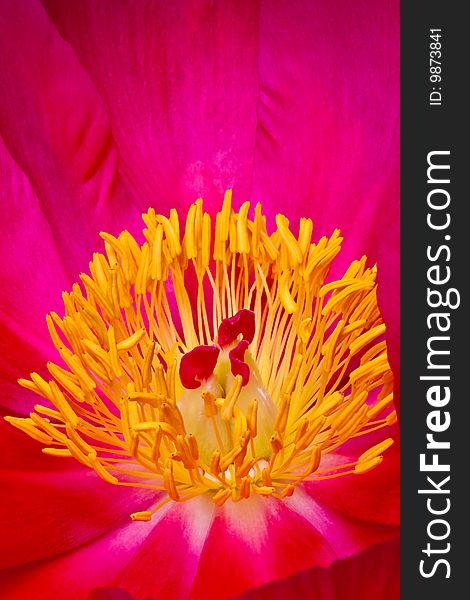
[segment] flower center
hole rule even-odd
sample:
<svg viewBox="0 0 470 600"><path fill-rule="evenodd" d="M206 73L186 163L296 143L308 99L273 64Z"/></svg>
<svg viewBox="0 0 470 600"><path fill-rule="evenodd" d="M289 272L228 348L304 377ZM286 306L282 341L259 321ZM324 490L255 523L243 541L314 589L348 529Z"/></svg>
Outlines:
<svg viewBox="0 0 470 600"><path fill-rule="evenodd" d="M181 358L179 370L182 386L188 389L180 396L177 404L186 425L200 441L198 450L208 463L213 459L215 447L218 453L225 453L225 449L233 447L233 436L249 432L246 442L251 441L254 455L265 460L269 458L271 449L270 440L274 432L276 413L276 407L268 392L262 384L259 372L247 349L255 334L255 312L243 309L231 318L223 319L218 329L217 341L219 345L198 346ZM237 432L235 426L235 413L251 416L251 421L242 420ZM237 340L241 334L243 339Z"/></svg>
<svg viewBox="0 0 470 600"><path fill-rule="evenodd" d="M82 274L70 293L64 293L65 317L52 313L46 317L49 330L62 364L48 363L50 381L35 373L18 383L44 397L27 418L7 417L9 422L43 444L45 454L78 459L109 483L163 490L166 496L151 510L132 514L133 520L148 520L164 502L185 500L207 493L218 506L230 499L236 503L254 494L279 498L290 496L301 482L362 473L378 465L392 440L387 437L347 463L336 458L333 451L353 437L362 436L395 422L392 391L393 379L387 360L383 322L376 301L376 269L367 267L365 257L352 263L341 279L324 283L331 263L339 251L341 239L337 230L313 244L311 219L301 219L297 236L291 231L286 216L276 215L277 230L269 236L259 203L251 221L248 201L234 212L229 190L213 226L199 199L188 211L182 239L177 211L171 209L169 219L150 209L144 216L146 241L141 245L125 230L117 238L103 232L106 255L95 252L88 275Z"/></svg>

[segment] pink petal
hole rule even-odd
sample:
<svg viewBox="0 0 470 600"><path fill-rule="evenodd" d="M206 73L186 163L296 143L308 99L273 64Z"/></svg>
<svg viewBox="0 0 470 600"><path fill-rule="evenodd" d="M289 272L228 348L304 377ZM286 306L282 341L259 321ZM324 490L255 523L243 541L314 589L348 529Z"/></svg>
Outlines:
<svg viewBox="0 0 470 600"><path fill-rule="evenodd" d="M296 494L285 502L255 497L241 504L226 503L223 508L217 510L209 499L202 497L186 503L169 505L156 514L152 523L134 523L49 561L5 572L5 599L32 595L42 589L50 600L58 599L63 589L72 589L70 600L82 598L96 588L113 586L125 590L137 598L216 599L225 600L244 591L271 581L283 578L313 566L326 566L339 557L347 556L373 543L392 537L397 530L378 525L354 522L319 504L298 490Z"/></svg>
<svg viewBox="0 0 470 600"><path fill-rule="evenodd" d="M368 522L394 526L398 526L400 517L400 510L399 493L400 489L399 470L400 457L398 444L395 444L385 452L383 462L376 468L364 474L358 475L350 475L317 482L309 482L304 484L305 490L314 500L351 518ZM346 462L349 457L345 456Z"/></svg>
<svg viewBox="0 0 470 600"><path fill-rule="evenodd" d="M283 0L262 7L260 19L260 88L253 196L266 199L272 210L284 212L288 204L290 216L311 214L317 236L329 234L338 226L344 233L351 252L359 254L367 250L374 261L383 230L383 212L398 205L399 28L398 2L379 3L367 1L335 3L289 2Z"/></svg>
<svg viewBox="0 0 470 600"><path fill-rule="evenodd" d="M379 249L380 257L378 276L378 300L380 309L387 327L386 335L388 358L395 376L394 401L398 413L400 406L400 290L400 257L397 251L399 236L399 220L398 214L386 224Z"/></svg>
<svg viewBox="0 0 470 600"><path fill-rule="evenodd" d="M328 569L316 568L296 575L282 581L276 581L240 596L236 600L286 600L290 598L313 598L321 600L343 600L347 598L365 600L397 600L400 596L400 547L399 538L376 545L350 558L334 562Z"/></svg>
<svg viewBox="0 0 470 600"><path fill-rule="evenodd" d="M240 504L226 503L215 519L202 553L198 573L190 596L191 600L211 598L231 598L242 591L314 566L327 566L338 557L344 557L397 534L397 529L372 524L355 522L315 502L299 488L292 497L283 501L261 498L254 498Z"/></svg>
<svg viewBox="0 0 470 600"><path fill-rule="evenodd" d="M28 375L30 371L43 367L47 355L54 348L48 338L45 316L47 311L60 309L60 292L70 284L50 226L43 213L39 200L28 179L13 159L0 138L0 254L2 258L2 283L0 290L0 403L17 412L31 405L31 394L19 387L15 380Z"/></svg>
<svg viewBox="0 0 470 600"><path fill-rule="evenodd" d="M72 459L58 459L41 454L40 445L12 427L0 417L0 430L2 465L0 472L0 537L2 541L0 553L0 569L32 561L46 558L73 548L103 534L129 520L132 512L145 509L156 501L155 493L138 489L116 487L104 482L92 471Z"/></svg>
<svg viewBox="0 0 470 600"><path fill-rule="evenodd" d="M152 526L143 522L133 522L107 535L105 535L56 558L2 572L2 600L14 600L32 598L36 600L63 600L65 592L68 600L84 600L95 588L114 586L120 572L136 553L152 530Z"/></svg>
<svg viewBox="0 0 470 600"><path fill-rule="evenodd" d="M7 1L0 6L0 175L2 183L0 194L0 250L2 257L2 285L0 291L0 402L12 410L23 411L29 407L31 395L19 391L15 379L26 376L32 370L44 371L45 357L52 358L44 317L47 311L60 309L60 292L69 288L81 270L86 270L93 251L104 247L98 235L100 229L120 230L135 212L124 192L117 169L117 155L113 143L109 123L101 101L89 78L68 46L58 34L38 1Z"/></svg>
<svg viewBox="0 0 470 600"><path fill-rule="evenodd" d="M143 0L137 4L129 0L117 4L111 0L103 2L86 1L79 4L45 0L45 6L61 34L72 46L90 74L109 111L113 132L122 160L122 167L143 209L152 204L158 210L185 205L199 195L204 197L207 205L219 205L224 189L233 186L242 202L250 191L258 86L258 4L253 2L188 2L157 3Z"/></svg>
<svg viewBox="0 0 470 600"><path fill-rule="evenodd" d="M33 597L42 600L62 600L66 588L68 600L83 600L93 590L102 587L115 587L124 589L138 598L177 598L183 600L187 595L192 583L203 543L212 517L213 505L196 501L196 510L189 510L187 505L172 504L163 508L154 517L151 523L134 522L62 556L43 563L5 572L2 600Z"/></svg>
<svg viewBox="0 0 470 600"><path fill-rule="evenodd" d="M215 506L207 497L199 497L188 502L172 505L164 517L159 521L146 540L118 578L118 585L126 589L138 598L177 598L182 600L188 598L194 579L199 568L201 553L206 544L208 533L211 529Z"/></svg>
<svg viewBox="0 0 470 600"><path fill-rule="evenodd" d="M86 73L69 46L60 36L38 0L7 0L0 5L0 133L13 158L24 172L37 196L39 209L48 221L55 242L66 272L75 278L80 270L84 269L99 241L98 232L101 227L120 228L131 207L118 171L117 156L110 125L101 100ZM2 218L5 211L11 211L13 198L2 207Z"/></svg>

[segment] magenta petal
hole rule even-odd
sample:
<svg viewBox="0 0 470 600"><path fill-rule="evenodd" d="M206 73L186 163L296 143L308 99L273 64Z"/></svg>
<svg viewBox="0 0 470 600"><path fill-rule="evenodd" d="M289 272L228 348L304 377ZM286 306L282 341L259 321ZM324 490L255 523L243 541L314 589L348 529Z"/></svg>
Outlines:
<svg viewBox="0 0 470 600"><path fill-rule="evenodd" d="M190 598L196 600L231 598L245 590L261 585L265 582L281 579L299 571L316 566L326 566L336 559L348 556L362 550L370 545L397 535L397 529L372 523L364 523L348 518L317 503L304 493L301 486L291 498L281 501L268 498L253 497L241 504L226 503L217 513L202 552L199 567Z"/></svg>
<svg viewBox="0 0 470 600"><path fill-rule="evenodd" d="M112 0L102 2L86 1L65 4L56 0L44 0L48 12L61 34L72 46L90 74L109 111L112 128L122 161L122 168L144 210L149 204L162 211L168 206L181 207L199 196L204 197L207 206L218 206L225 189L233 186L238 198L244 199L250 192L258 87L258 24L259 8L257 2L187 2L179 0L170 4L143 0L137 3L130 0L117 3Z"/></svg>
<svg viewBox="0 0 470 600"><path fill-rule="evenodd" d="M16 600L20 598L39 598L46 600L62 600L67 589L67 600L84 600L91 591L103 587L121 588L139 600L150 599L185 600L189 595L198 566L200 556L212 519L214 504L206 498L200 498L188 503L172 503L161 509L153 518L152 522L133 522L59 557L41 563L3 572L2 587L2 600ZM37 595L40 590L44 591L43 599Z"/></svg>

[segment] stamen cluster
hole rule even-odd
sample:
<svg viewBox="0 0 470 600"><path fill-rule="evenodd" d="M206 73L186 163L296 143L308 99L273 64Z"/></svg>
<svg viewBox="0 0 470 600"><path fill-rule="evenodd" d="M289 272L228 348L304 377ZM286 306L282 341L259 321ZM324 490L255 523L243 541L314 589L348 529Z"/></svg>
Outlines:
<svg viewBox="0 0 470 600"><path fill-rule="evenodd" d="M324 283L332 261L341 248L339 231L312 244L312 220L300 219L298 235L294 235L285 216L276 215L276 230L269 236L260 203L255 207L253 219L249 218L250 203L244 202L237 213L232 208L230 190L213 224L200 199L189 208L182 236L177 211L171 210L168 219L151 209L143 216L146 226L142 246L126 230L117 237L102 232L106 254L95 253L88 273L64 295L65 315L47 315L48 330L60 356L59 364L48 362L49 380L35 373L19 382L45 399L27 418L7 417L9 422L46 446L42 452L55 456L75 458L110 483L166 491L165 498L152 510L132 514L135 520L147 520L166 500L183 501L205 492L219 506L230 498L236 502L255 494L280 498L291 495L301 482L365 472L378 465L392 440L388 437L348 463L335 460L333 451L350 439L392 424L396 418L392 405L392 376L386 355L385 329L376 300L376 267L366 267L366 257L352 263L341 279Z"/></svg>

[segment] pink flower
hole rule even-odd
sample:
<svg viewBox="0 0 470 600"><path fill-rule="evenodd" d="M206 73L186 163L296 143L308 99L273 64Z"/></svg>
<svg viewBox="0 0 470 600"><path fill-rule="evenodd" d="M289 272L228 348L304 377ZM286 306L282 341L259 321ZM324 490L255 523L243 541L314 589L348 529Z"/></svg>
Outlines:
<svg viewBox="0 0 470 600"><path fill-rule="evenodd" d="M141 226L140 213L152 206L165 216L175 207L183 226L190 202L200 195L213 221L225 190L232 187L236 207L248 198L262 201L269 232L274 231L276 213L287 214L294 232L300 216L313 218L313 242L339 228L345 240L330 272L330 280L340 279L350 262L366 253L370 267L377 261L379 304L386 323L389 360L397 375L398 297L398 16L396 3L353 2L335 3L234 3L79 2L3 0L0 12L0 250L2 258L0 379L2 414L28 415L39 398L15 382L34 371L49 380L46 362L59 360L43 323L46 312L63 313L60 292L71 289L95 252L103 249L100 230L117 235L126 228L137 237ZM138 598L225 598L312 567L323 567L398 534L398 451L394 443L379 466L366 473L300 484L291 497L276 499L254 494L236 504L229 500L219 507L203 494L185 502L170 501L154 514L151 522L130 522L129 513L144 512L155 506L155 490L110 485L89 468L71 459L41 454L41 445L1 420L1 520L3 597L8 598L85 598L94 588L120 586ZM348 441L335 452L353 460L389 435L381 431Z"/></svg>

